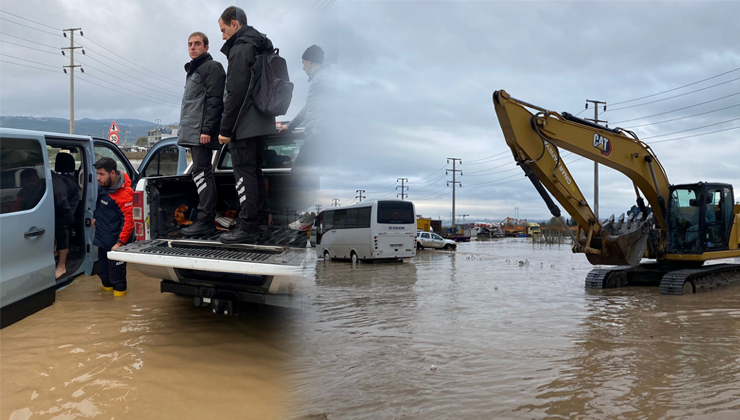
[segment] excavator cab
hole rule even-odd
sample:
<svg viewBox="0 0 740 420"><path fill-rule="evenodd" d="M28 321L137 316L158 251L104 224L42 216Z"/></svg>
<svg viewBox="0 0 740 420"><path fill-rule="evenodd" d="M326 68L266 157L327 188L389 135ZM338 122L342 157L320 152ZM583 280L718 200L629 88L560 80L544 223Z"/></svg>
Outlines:
<svg viewBox="0 0 740 420"><path fill-rule="evenodd" d="M670 186L670 197L668 205L667 229L668 235L668 252L675 254L702 254L706 252L723 251L729 249L730 236L734 218L734 196L732 186L728 184L712 183L692 184Z"/></svg>

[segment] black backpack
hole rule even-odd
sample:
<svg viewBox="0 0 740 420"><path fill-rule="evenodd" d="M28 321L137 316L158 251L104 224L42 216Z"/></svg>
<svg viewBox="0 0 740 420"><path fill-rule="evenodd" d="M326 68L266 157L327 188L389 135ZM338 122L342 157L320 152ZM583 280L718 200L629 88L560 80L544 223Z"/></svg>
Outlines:
<svg viewBox="0 0 740 420"><path fill-rule="evenodd" d="M291 102L294 84L290 82L286 60L279 55L279 49L265 51L256 57L256 61L252 69L252 75L249 88L251 92L253 103L263 114L275 117L286 114Z"/></svg>

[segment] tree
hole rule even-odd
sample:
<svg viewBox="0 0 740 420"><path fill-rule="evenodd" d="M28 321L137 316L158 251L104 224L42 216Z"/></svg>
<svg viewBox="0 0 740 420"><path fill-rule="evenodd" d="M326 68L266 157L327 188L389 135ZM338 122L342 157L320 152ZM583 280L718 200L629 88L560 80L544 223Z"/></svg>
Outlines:
<svg viewBox="0 0 740 420"><path fill-rule="evenodd" d="M147 146L148 144L148 139L145 135L144 137L140 137L136 140L135 145L138 146Z"/></svg>

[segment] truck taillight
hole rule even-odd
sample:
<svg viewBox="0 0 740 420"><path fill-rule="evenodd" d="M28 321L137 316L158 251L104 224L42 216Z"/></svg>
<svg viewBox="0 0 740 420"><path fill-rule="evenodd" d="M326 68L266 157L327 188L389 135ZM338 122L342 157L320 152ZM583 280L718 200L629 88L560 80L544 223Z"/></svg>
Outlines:
<svg viewBox="0 0 740 420"><path fill-rule="evenodd" d="M137 240L145 240L144 217L144 210L143 206L144 198L144 191L135 191L133 199L133 214L135 235Z"/></svg>

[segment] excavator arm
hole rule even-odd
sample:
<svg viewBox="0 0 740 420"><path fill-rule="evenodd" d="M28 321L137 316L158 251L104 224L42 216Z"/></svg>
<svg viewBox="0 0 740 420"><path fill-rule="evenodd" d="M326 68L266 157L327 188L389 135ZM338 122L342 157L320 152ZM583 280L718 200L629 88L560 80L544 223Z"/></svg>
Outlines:
<svg viewBox="0 0 740 420"><path fill-rule="evenodd" d="M665 245L663 240L648 241L653 224L653 237L664 237L666 232L666 202L669 198L669 182L665 171L648 145L638 139L634 133L620 129L612 129L580 119L566 113L561 114L512 98L507 92L500 90L493 93L494 107L506 140L517 162L543 198L554 216L560 218L560 208L551 200L550 195L571 215L585 235L583 239L579 233L574 252L584 252L593 264L626 265L636 265L644 255L649 244L654 249L650 250L653 255L664 251ZM616 221L612 218L603 225L596 217L563 160L561 148L614 169L624 174L633 182L642 217L633 219ZM653 211L649 219L640 192L644 194Z"/></svg>

